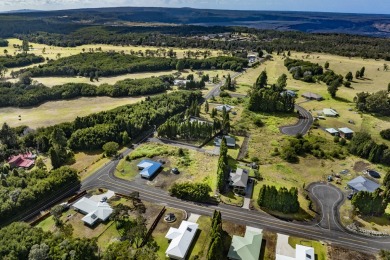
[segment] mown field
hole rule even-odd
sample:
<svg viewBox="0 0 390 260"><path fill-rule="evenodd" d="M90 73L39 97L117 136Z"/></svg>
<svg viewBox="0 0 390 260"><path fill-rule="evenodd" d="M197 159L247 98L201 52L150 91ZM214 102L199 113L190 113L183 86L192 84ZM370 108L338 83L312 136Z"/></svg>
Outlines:
<svg viewBox="0 0 390 260"><path fill-rule="evenodd" d="M83 97L83 98L65 101L57 101L47 102L39 106L30 108L14 108L12 107L0 108L0 122L2 123L6 122L13 127L22 125L26 125L32 128L54 125L59 123L72 121L78 116L85 116L89 114L112 109L123 105L135 103L144 99L143 97L139 98L117 98L103 97L87 98Z"/></svg>

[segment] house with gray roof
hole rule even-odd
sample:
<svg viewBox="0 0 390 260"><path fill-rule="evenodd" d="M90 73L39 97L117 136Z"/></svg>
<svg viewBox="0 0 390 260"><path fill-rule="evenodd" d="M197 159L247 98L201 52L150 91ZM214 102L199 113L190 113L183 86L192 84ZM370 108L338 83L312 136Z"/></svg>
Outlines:
<svg viewBox="0 0 390 260"><path fill-rule="evenodd" d="M338 129L341 137L348 139L351 139L353 137L354 131L346 127L342 128L340 128Z"/></svg>
<svg viewBox="0 0 390 260"><path fill-rule="evenodd" d="M75 203L73 204L73 208L81 213L86 215L81 219L90 226L92 226L98 221L104 222L105 221L109 218L113 211L113 210L108 203L104 202L95 202L95 201L85 197L83 197Z"/></svg>
<svg viewBox="0 0 390 260"><path fill-rule="evenodd" d="M320 95L314 93L308 92L304 93L303 92L302 97L303 97L310 100L315 100L319 101L323 100L323 97Z"/></svg>
<svg viewBox="0 0 390 260"><path fill-rule="evenodd" d="M349 188L350 188L355 192L364 191L373 192L381 186L377 183L366 178L364 177L360 176L352 180L347 184Z"/></svg>
<svg viewBox="0 0 390 260"><path fill-rule="evenodd" d="M234 189L232 190L236 193L241 193L239 194L245 193L246 188L248 183L249 175L247 170L239 168L236 168L238 169L234 172L231 172L229 178L229 185Z"/></svg>
<svg viewBox="0 0 390 260"><path fill-rule="evenodd" d="M222 137L225 138L227 145L230 148L235 148L236 144L236 142L235 138L234 138L230 136L226 136ZM215 146L220 147L222 140L222 138L218 137L216 138L215 138L214 142Z"/></svg>

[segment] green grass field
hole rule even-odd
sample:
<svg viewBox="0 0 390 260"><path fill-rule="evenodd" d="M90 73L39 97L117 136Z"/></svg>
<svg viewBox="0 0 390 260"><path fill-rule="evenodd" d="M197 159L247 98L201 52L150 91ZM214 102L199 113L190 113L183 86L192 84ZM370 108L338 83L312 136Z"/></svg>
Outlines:
<svg viewBox="0 0 390 260"><path fill-rule="evenodd" d="M94 113L109 110L124 105L135 103L144 99L145 98L120 98L100 97L88 98L85 97L66 101L55 101L47 102L39 106L31 108L14 108L12 107L0 108L0 124L7 122L10 126L14 127L22 125L27 125L32 128L43 127L57 124L59 123L73 121L78 116L85 116ZM19 120L19 115L22 117Z"/></svg>

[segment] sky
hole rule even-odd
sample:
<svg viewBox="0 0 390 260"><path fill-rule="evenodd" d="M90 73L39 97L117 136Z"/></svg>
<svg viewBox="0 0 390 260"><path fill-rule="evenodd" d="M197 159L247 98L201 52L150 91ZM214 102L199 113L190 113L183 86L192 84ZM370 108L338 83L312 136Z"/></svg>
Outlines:
<svg viewBox="0 0 390 260"><path fill-rule="evenodd" d="M390 14L390 0L0 0L0 11L4 11L24 9L51 10L99 7L137 6L168 7L187 7L211 9L255 10L269 10L292 11L314 11L329 12L352 13L389 14Z"/></svg>

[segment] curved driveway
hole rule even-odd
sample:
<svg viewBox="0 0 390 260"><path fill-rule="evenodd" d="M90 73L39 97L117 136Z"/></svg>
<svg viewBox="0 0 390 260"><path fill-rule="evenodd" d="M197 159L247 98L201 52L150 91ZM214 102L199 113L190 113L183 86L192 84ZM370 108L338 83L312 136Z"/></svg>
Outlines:
<svg viewBox="0 0 390 260"><path fill-rule="evenodd" d="M342 227L339 222L339 216L338 209L340 205L344 198L344 194L337 188L330 184L322 183L314 183L309 185L308 189L312 198L318 207L317 208L321 213L319 221L317 224L321 228L330 230L339 231L345 231Z"/></svg>
<svg viewBox="0 0 390 260"><path fill-rule="evenodd" d="M299 105L295 105L295 109L299 111L301 115L306 118L299 118L298 122L294 125L280 127L280 131L284 134L292 136L294 136L299 133L303 134L303 135L307 133L309 130L313 122L313 118L311 114L306 110L300 106Z"/></svg>

